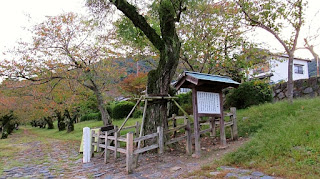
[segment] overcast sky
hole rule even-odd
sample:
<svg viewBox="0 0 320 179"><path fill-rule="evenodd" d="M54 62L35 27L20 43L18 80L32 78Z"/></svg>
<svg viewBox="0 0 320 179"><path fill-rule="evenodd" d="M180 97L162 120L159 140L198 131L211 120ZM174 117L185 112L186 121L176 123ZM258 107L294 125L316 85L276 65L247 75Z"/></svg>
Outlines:
<svg viewBox="0 0 320 179"><path fill-rule="evenodd" d="M64 12L70 12L85 13L86 11L84 4L85 0L0 0L0 20L1 24L0 33L0 61L3 57L2 52L9 48L12 48L18 39L21 38L25 39L27 34L22 28L30 26L32 24L38 23L44 20L45 16L52 16L60 14ZM269 48L276 49L279 51L284 51L280 44L270 34L263 31L257 31L255 35L255 39L259 42L263 42L269 44ZM309 0L309 8L307 14L308 19L314 18L314 14L320 9L320 0ZM302 58L313 58L307 51L302 51L300 50L296 52L296 55ZM318 13L318 17L312 22L317 25L316 26L318 29L320 26L320 16ZM305 27L300 36L300 46L302 46L302 38L306 35L307 31ZM320 47L318 45L316 49L319 54L320 52ZM31 17L31 19L27 17Z"/></svg>

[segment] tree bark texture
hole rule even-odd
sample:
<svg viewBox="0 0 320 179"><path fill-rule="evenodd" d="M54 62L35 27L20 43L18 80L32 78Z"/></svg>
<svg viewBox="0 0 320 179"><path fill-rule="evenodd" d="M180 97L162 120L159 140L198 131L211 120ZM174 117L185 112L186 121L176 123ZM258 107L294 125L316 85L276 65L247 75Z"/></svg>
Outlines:
<svg viewBox="0 0 320 179"><path fill-rule="evenodd" d="M175 22L177 22L177 18L181 12L177 12L175 5L180 3L180 1L174 0L160 0L159 16L161 32L161 36L157 34L155 30L148 24L145 18L138 13L135 7L130 4L125 0L109 0L112 3L130 19L136 27L140 28L155 47L159 50L160 56L160 60L156 69L149 72L148 76L147 93L150 96L167 96L170 88L170 84L177 67L180 55L181 43L176 32ZM157 126L161 126L167 128L167 100L155 100L148 103L148 104L144 128L144 134L153 133L157 131Z"/></svg>
<svg viewBox="0 0 320 179"><path fill-rule="evenodd" d="M93 90L97 100L98 104L98 108L101 114L101 116L103 123L104 126L110 125L112 122L110 116L106 110L104 106L105 103L104 102L103 97L101 93L98 89L95 89Z"/></svg>
<svg viewBox="0 0 320 179"><path fill-rule="evenodd" d="M289 53L288 68L288 74L287 91L287 95L289 102L289 103L293 103L293 89L294 85L293 80L293 58L294 60L293 52L291 52Z"/></svg>

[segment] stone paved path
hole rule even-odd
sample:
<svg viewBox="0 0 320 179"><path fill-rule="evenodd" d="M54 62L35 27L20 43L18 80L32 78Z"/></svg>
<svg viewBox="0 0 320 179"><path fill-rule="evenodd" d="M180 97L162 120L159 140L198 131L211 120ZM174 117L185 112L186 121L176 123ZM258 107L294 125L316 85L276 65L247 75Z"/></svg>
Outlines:
<svg viewBox="0 0 320 179"><path fill-rule="evenodd" d="M224 178L241 179L281 179L278 177L274 177L270 176L258 171L244 169L231 167L227 166L221 166L218 171L214 171L210 172L210 174L213 178L218 177L222 174L224 175Z"/></svg>
<svg viewBox="0 0 320 179"><path fill-rule="evenodd" d="M103 162L103 157L97 153L90 163L82 164L82 155L78 154L79 146L79 142L73 141L64 141L53 139L44 139L34 135L25 130L23 135L32 138L31 142L19 141L19 135L13 134L10 138L12 145L23 145L24 149L17 153L15 158L10 160L0 159L5 162L6 166L14 166L5 169L0 177L0 179L11 178L74 178L78 179L85 178L104 178L102 179L135 178L141 179L148 178L180 178L189 172L200 169L200 166L220 157L224 154L233 150L242 145L243 141L238 141L229 143L229 148L219 150L219 145L210 144L209 147L203 146L202 158L196 160L190 156L185 156L183 148L174 150L169 148L165 155L151 154L144 154L139 159L139 167L130 175L126 175L125 170L125 156L121 156L116 161L111 158L106 165ZM230 172L227 177L233 175L238 175L235 169ZM245 175L239 175L239 177L245 177Z"/></svg>

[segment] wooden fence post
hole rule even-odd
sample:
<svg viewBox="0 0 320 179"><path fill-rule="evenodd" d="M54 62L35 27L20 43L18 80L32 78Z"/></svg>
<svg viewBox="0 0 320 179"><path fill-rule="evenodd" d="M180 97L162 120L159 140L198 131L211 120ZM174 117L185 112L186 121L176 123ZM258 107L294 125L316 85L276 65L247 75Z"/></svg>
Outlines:
<svg viewBox="0 0 320 179"><path fill-rule="evenodd" d="M91 157L95 156L94 155L94 144L93 144L95 141L95 136L94 138L95 131L93 130L91 130Z"/></svg>
<svg viewBox="0 0 320 179"><path fill-rule="evenodd" d="M102 142L100 136L101 134L101 130L99 130L97 134L97 140L98 138L97 143L97 152L100 152L101 150L100 146L99 146Z"/></svg>
<svg viewBox="0 0 320 179"><path fill-rule="evenodd" d="M110 145L108 137L108 131L105 131L105 148L104 159L104 163L107 163L107 160L109 156L110 152L108 149L108 148Z"/></svg>
<svg viewBox="0 0 320 179"><path fill-rule="evenodd" d="M114 150L115 148L114 153L114 158L117 159L118 155L117 155L118 141L118 137L117 126L115 126L115 130L116 129L114 133Z"/></svg>
<svg viewBox="0 0 320 179"><path fill-rule="evenodd" d="M131 132L127 133L126 150L127 150L126 153L126 170L128 174L132 173L132 169L133 155L133 134L134 133Z"/></svg>
<svg viewBox="0 0 320 179"><path fill-rule="evenodd" d="M139 128L140 126L138 120L136 123L135 134L135 136L138 137L139 135Z"/></svg>
<svg viewBox="0 0 320 179"><path fill-rule="evenodd" d="M233 123L232 128L233 136L233 140L238 140L238 133L237 124L236 109L235 107L232 107L231 106L230 111L232 114L232 121Z"/></svg>
<svg viewBox="0 0 320 179"><path fill-rule="evenodd" d="M186 126L185 130L186 140L186 153L189 155L193 154L192 153L192 138L191 129L190 122L186 117L186 115L184 119L184 123Z"/></svg>
<svg viewBox="0 0 320 179"><path fill-rule="evenodd" d="M215 121L215 117L211 117L210 122L209 120L210 124L210 130L211 128L210 136L212 137L216 136L216 128Z"/></svg>
<svg viewBox="0 0 320 179"><path fill-rule="evenodd" d="M158 138L158 142L159 148L158 153L161 154L163 153L164 149L164 138L163 131L163 127L158 126L157 128Z"/></svg>
<svg viewBox="0 0 320 179"><path fill-rule="evenodd" d="M173 114L172 116L173 124L173 128L177 127L176 114ZM178 132L174 131L173 138L175 138L177 133Z"/></svg>

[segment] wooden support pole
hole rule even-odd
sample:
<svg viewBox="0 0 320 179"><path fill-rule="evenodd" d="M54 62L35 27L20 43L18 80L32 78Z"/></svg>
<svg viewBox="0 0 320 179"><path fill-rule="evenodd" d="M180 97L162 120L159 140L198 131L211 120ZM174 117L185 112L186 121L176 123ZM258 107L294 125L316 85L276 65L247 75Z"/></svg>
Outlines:
<svg viewBox="0 0 320 179"><path fill-rule="evenodd" d="M140 126L138 121L137 120L135 127L135 137L138 137L139 133L139 128Z"/></svg>
<svg viewBox="0 0 320 179"><path fill-rule="evenodd" d="M186 126L185 132L186 138L186 153L189 155L193 154L192 153L192 136L190 122L186 117L186 115L184 119L184 123Z"/></svg>
<svg viewBox="0 0 320 179"><path fill-rule="evenodd" d="M130 116L131 116L135 109L141 101L143 97L144 96L141 96L135 105L132 109L123 123L120 127L118 131L119 132L123 127L126 123Z"/></svg>
<svg viewBox="0 0 320 179"><path fill-rule="evenodd" d="M211 132L210 133L211 138L212 137L216 136L215 123L215 117L211 117L210 121L209 121Z"/></svg>
<svg viewBox="0 0 320 179"><path fill-rule="evenodd" d="M145 121L146 113L148 102L146 99L145 102L143 113L142 122L141 124L139 137L142 137L143 133L143 130ZM137 167L139 156L139 155L138 153L135 157L134 162L134 167ZM138 144L137 149L140 149L141 145L141 141L138 141Z"/></svg>
<svg viewBox="0 0 320 179"><path fill-rule="evenodd" d="M232 126L233 140L238 140L238 133L237 122L236 109L235 107L231 107L230 110L231 114L232 112L232 117L231 117L233 125Z"/></svg>
<svg viewBox="0 0 320 179"><path fill-rule="evenodd" d="M133 134L134 133L130 132L128 133L127 133L126 150L126 168L127 174L131 174L132 172L132 168L133 168L132 164L133 160Z"/></svg>
<svg viewBox="0 0 320 179"><path fill-rule="evenodd" d="M200 133L199 128L200 130L199 121L198 109L197 102L197 91L195 87L192 90L192 96L193 108L194 124L194 129L195 145L195 153L196 157L200 157L201 153L200 140Z"/></svg>
<svg viewBox="0 0 320 179"><path fill-rule="evenodd" d="M104 163L107 163L107 160L110 154L110 151L107 149L110 145L108 138L108 133L109 135L108 131L105 131L105 143L104 158Z"/></svg>
<svg viewBox="0 0 320 179"><path fill-rule="evenodd" d="M164 152L164 138L163 131L163 127L158 126L157 128L158 138L158 142L159 148L158 153L161 154Z"/></svg>
<svg viewBox="0 0 320 179"><path fill-rule="evenodd" d="M220 142L223 148L224 147L227 145L226 142L225 127L224 119L223 106L223 99L222 92L220 92L220 110L221 114L220 123Z"/></svg>
<svg viewBox="0 0 320 179"><path fill-rule="evenodd" d="M117 159L118 155L117 156L118 151L117 153L118 143L118 137L117 126L115 126L114 139L115 137L114 144L115 149L114 152L114 158Z"/></svg>
<svg viewBox="0 0 320 179"><path fill-rule="evenodd" d="M94 155L94 144L93 144L95 141L95 137L94 136L95 132L93 129L91 132L91 145L92 143L91 148L91 157L95 156Z"/></svg>
<svg viewBox="0 0 320 179"><path fill-rule="evenodd" d="M176 117L176 114L173 114L172 116L173 124L173 128L177 127L177 121L175 120L178 120L174 117ZM174 131L173 138L175 138L177 133L178 132Z"/></svg>
<svg viewBox="0 0 320 179"><path fill-rule="evenodd" d="M101 130L99 130L97 134L97 152L100 152L101 150L100 146L99 146L102 142L100 137L101 133Z"/></svg>

